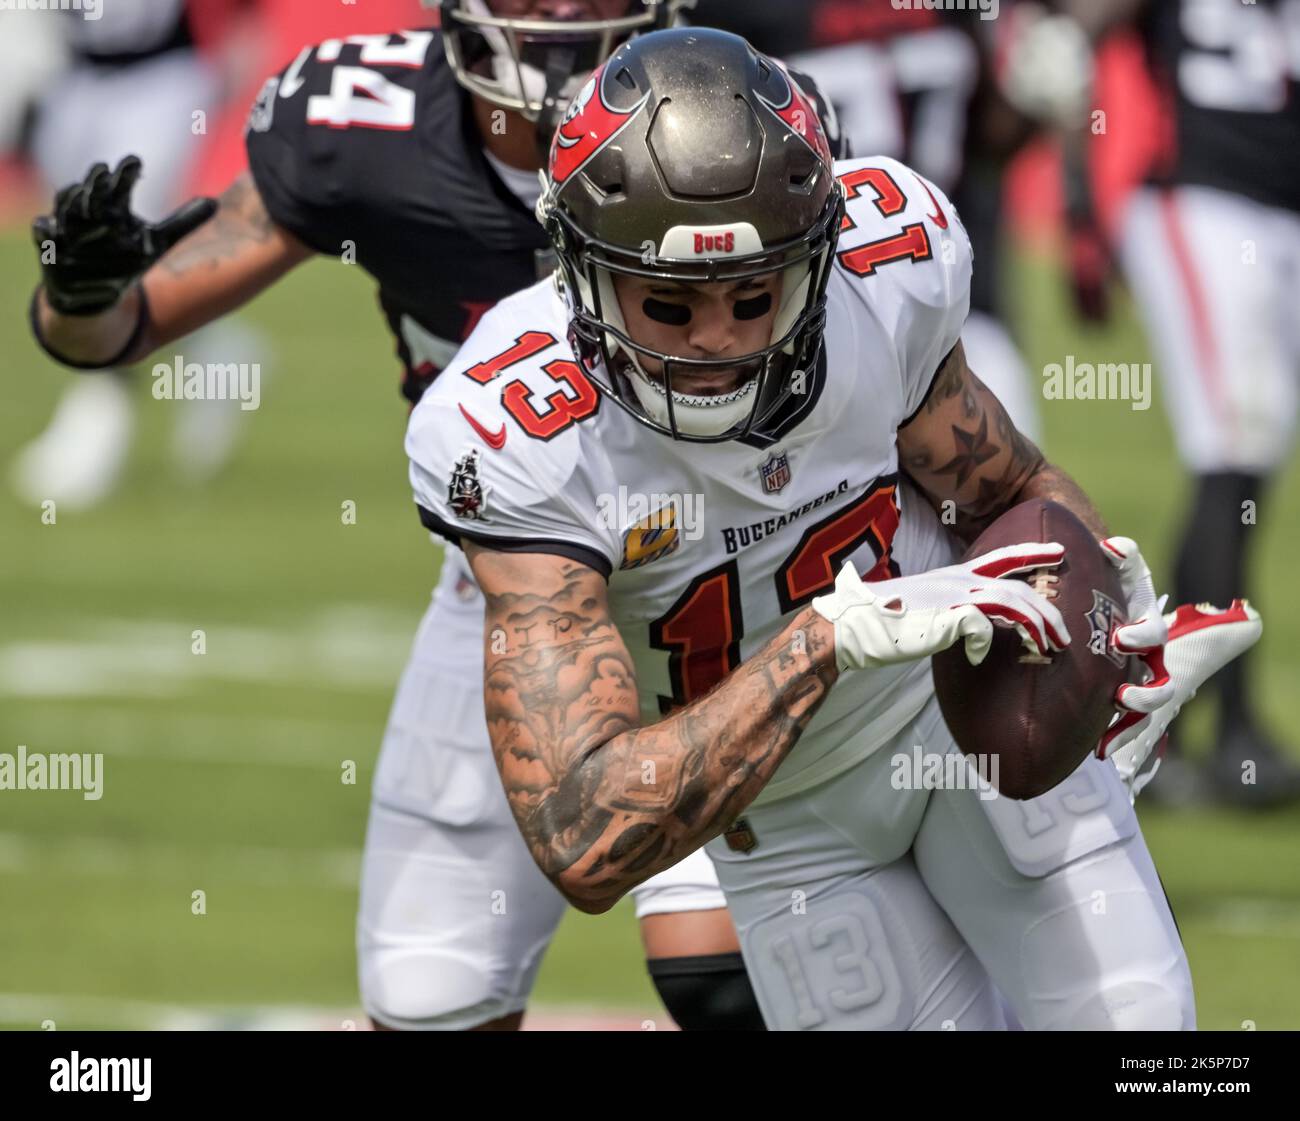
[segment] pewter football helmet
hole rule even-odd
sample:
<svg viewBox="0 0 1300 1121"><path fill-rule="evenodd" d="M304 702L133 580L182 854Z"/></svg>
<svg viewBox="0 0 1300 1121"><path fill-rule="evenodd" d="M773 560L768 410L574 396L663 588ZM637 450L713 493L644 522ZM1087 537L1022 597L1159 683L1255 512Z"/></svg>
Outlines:
<svg viewBox="0 0 1300 1121"><path fill-rule="evenodd" d="M562 284L571 314L571 339L589 375L609 397L644 424L676 439L713 442L760 434L811 377L821 350L827 287L843 215L843 196L834 177L828 140L811 104L779 63L757 52L742 38L710 28L664 30L632 39L589 79L573 100L551 146L547 187L537 209L557 251ZM738 281L782 271L783 282L770 344L741 358L689 359L654 351L630 338L615 292L615 274L686 283ZM716 396L686 394L672 384L683 375L737 370L744 374L738 389Z"/></svg>

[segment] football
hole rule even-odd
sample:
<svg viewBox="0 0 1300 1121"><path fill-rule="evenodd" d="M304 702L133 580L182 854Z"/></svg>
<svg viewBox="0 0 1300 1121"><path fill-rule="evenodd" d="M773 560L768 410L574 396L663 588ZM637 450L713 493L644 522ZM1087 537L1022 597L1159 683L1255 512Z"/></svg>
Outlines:
<svg viewBox="0 0 1300 1121"><path fill-rule="evenodd" d="M1130 658L1112 652L1108 637L1115 626L1128 621L1118 572L1105 557L1097 540L1079 518L1057 502L1034 500L1015 506L991 525L967 551L966 560L1008 545L1026 542L1058 542L1065 547L1064 560L1054 569L1040 569L1022 576L1054 603L1064 618L1072 640L1064 651L1045 657L1027 651L1015 629L998 627L989 655L978 667L969 664L961 643L932 658L934 683L942 713L960 749L988 767L980 772L1008 797L1025 800L1046 792L1068 777L1097 745L1114 712L1113 699L1117 687L1128 678Z"/></svg>

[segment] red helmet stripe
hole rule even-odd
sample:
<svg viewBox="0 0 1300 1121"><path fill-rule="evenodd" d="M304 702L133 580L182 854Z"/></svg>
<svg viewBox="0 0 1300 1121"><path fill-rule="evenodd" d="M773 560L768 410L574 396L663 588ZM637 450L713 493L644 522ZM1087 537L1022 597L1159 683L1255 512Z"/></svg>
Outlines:
<svg viewBox="0 0 1300 1121"><path fill-rule="evenodd" d="M789 91L785 105L780 106L760 96L761 101L794 132L800 136L827 165L833 164L833 159L828 140L817 111L812 103L782 65L779 71L785 79Z"/></svg>
<svg viewBox="0 0 1300 1121"><path fill-rule="evenodd" d="M605 101L603 85L608 63L597 69L575 98L558 129L551 148L550 163L551 179L557 186L563 184L608 145L636 116L646 104L648 94L627 111L612 109Z"/></svg>

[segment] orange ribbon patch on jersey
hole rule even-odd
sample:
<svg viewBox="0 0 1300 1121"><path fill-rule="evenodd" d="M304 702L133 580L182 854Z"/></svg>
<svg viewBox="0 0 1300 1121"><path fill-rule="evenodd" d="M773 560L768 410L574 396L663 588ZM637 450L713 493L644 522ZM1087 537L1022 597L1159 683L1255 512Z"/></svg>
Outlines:
<svg viewBox="0 0 1300 1121"><path fill-rule="evenodd" d="M671 504L656 510L624 532L621 569L634 569L670 555L681 545L675 506Z"/></svg>

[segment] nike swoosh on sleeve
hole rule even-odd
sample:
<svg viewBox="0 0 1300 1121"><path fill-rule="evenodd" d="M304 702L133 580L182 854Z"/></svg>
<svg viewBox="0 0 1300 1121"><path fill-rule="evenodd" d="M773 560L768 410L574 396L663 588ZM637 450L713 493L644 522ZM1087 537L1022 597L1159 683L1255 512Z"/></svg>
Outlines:
<svg viewBox="0 0 1300 1121"><path fill-rule="evenodd" d="M462 414L473 429L493 450L501 450L504 446L507 436L506 424L502 424L499 432L495 433L490 432L460 404L459 407Z"/></svg>
<svg viewBox="0 0 1300 1121"><path fill-rule="evenodd" d="M948 229L948 219L941 209L935 196L928 183L918 175L916 177L928 194L934 208L934 213L927 216L941 229Z"/></svg>

